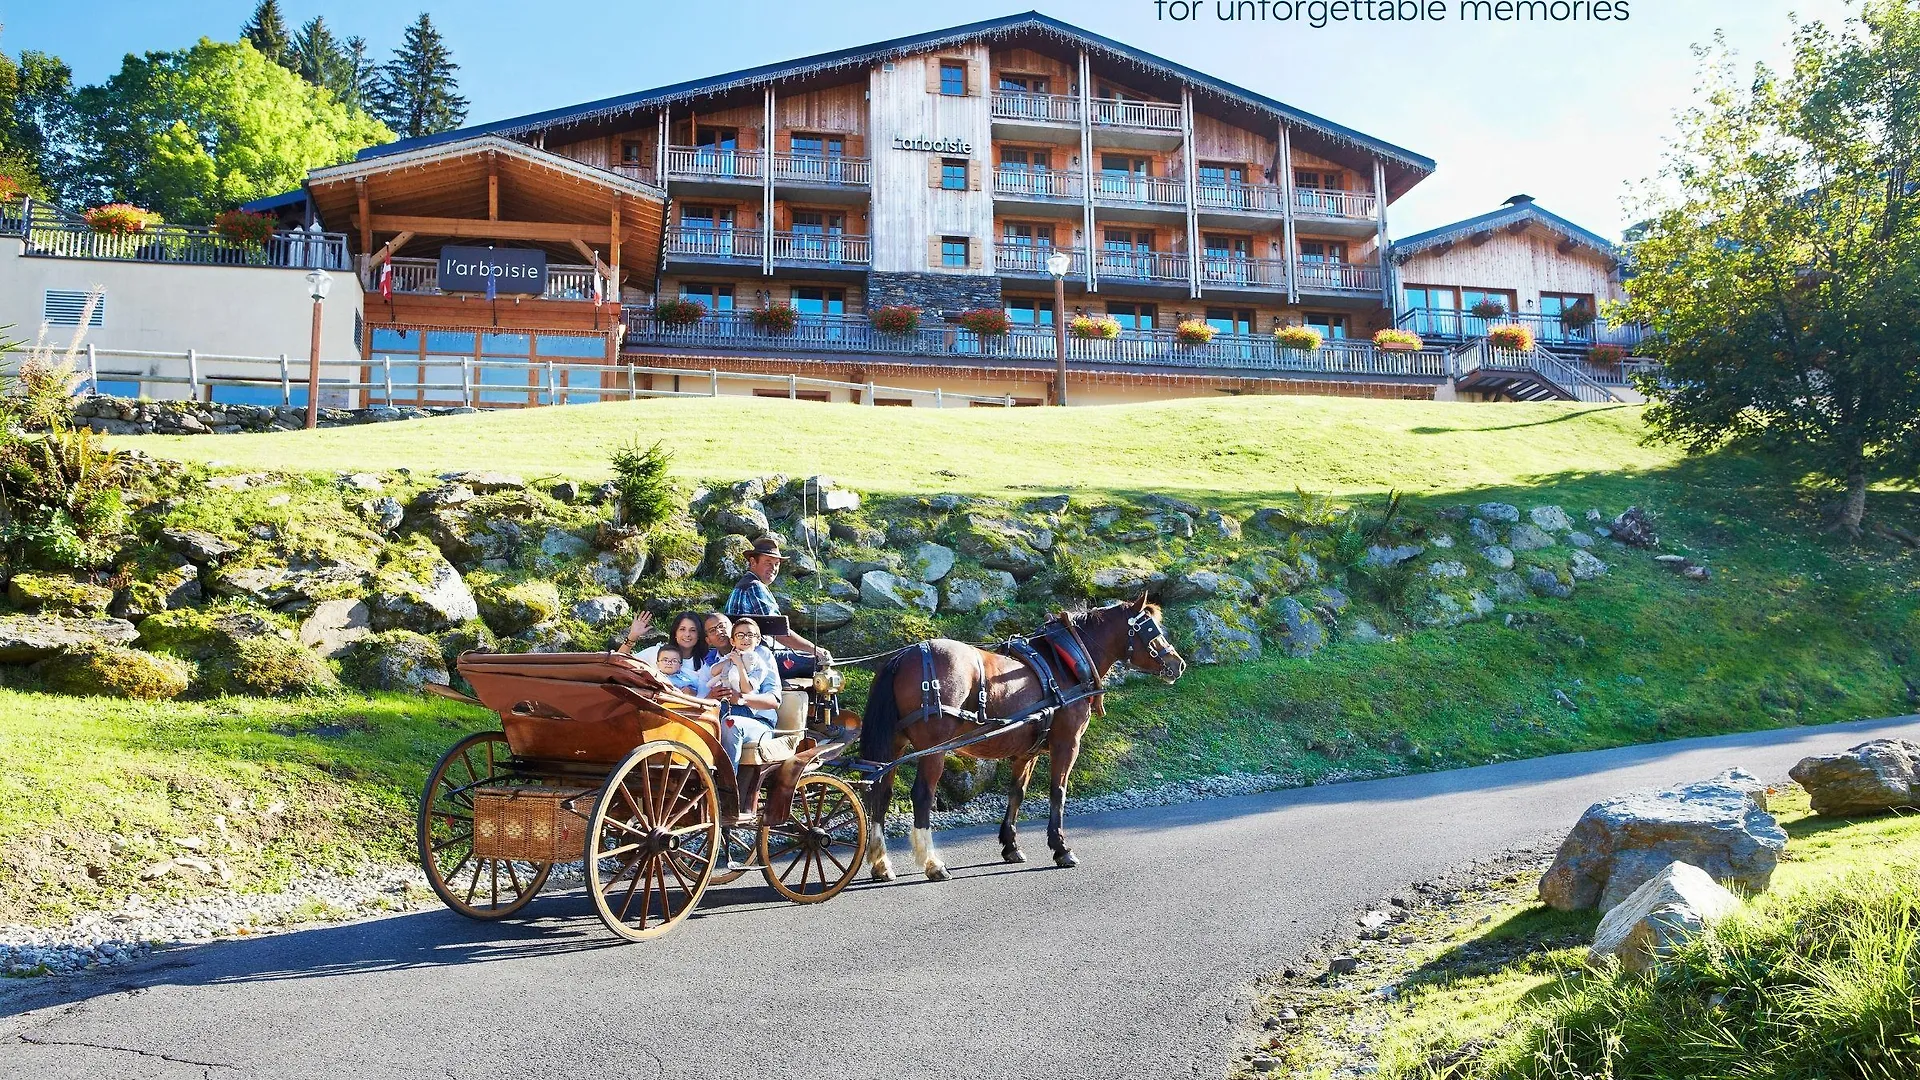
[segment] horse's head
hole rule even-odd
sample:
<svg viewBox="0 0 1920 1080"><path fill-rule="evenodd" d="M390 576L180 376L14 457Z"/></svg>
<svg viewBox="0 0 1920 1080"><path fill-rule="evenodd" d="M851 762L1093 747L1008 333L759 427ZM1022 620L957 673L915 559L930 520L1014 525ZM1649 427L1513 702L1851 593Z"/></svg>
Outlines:
<svg viewBox="0 0 1920 1080"><path fill-rule="evenodd" d="M1158 676L1170 684L1178 679L1188 666L1169 640L1161 623L1161 609L1148 601L1148 595L1143 593L1139 600L1119 605L1127 617L1127 650L1125 657L1130 666Z"/></svg>

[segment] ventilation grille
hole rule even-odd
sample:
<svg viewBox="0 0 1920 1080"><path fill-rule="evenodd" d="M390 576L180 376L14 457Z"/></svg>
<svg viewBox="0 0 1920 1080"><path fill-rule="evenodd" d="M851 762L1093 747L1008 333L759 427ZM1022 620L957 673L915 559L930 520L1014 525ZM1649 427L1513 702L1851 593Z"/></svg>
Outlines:
<svg viewBox="0 0 1920 1080"><path fill-rule="evenodd" d="M53 326L78 326L87 307L89 292L82 290L60 290L50 289L45 292L43 310L43 322ZM88 326L97 327L104 325L105 295L101 294L88 322Z"/></svg>

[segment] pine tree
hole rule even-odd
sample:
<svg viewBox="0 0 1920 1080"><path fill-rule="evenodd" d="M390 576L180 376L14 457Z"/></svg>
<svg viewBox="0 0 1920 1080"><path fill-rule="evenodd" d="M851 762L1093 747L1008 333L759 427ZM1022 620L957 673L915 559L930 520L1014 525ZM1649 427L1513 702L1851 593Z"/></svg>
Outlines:
<svg viewBox="0 0 1920 1080"><path fill-rule="evenodd" d="M456 63L428 14L423 12L416 23L406 29L402 46L395 51L393 58L382 67L370 102L373 112L404 138L415 138L454 129L464 122L468 101L457 94Z"/></svg>
<svg viewBox="0 0 1920 1080"><path fill-rule="evenodd" d="M351 106L364 110L368 109L373 98L374 88L379 73L368 53L368 44L365 38L357 35L346 38L342 51L345 68L345 82L340 92L341 100Z"/></svg>
<svg viewBox="0 0 1920 1080"><path fill-rule="evenodd" d="M292 43L293 70L311 84L330 90L338 99L347 100L352 71L350 58L325 24L323 17L317 16L304 24Z"/></svg>
<svg viewBox="0 0 1920 1080"><path fill-rule="evenodd" d="M264 56L283 66L293 67L289 31L276 0L260 0L251 19L242 29L242 38Z"/></svg>

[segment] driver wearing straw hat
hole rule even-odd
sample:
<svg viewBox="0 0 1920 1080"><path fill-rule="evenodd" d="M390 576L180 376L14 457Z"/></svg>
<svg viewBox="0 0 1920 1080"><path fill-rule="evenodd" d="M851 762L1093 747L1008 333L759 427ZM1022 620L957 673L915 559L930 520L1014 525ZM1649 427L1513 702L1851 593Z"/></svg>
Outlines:
<svg viewBox="0 0 1920 1080"><path fill-rule="evenodd" d="M777 578L785 558L775 537L764 537L755 541L746 558L746 571L737 581L723 609L728 616L778 616L782 614L779 604L769 587ZM829 653L792 630L790 622L788 632L772 639L787 649L799 653L810 654L822 661L831 661Z"/></svg>

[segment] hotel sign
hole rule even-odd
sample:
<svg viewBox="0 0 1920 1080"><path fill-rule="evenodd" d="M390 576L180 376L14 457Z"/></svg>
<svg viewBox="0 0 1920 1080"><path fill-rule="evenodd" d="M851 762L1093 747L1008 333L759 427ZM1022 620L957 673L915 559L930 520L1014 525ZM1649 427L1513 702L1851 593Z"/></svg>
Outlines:
<svg viewBox="0 0 1920 1080"><path fill-rule="evenodd" d="M935 138L894 136L893 141L894 149L954 155L971 155L973 148L970 141L954 138Z"/></svg>
<svg viewBox="0 0 1920 1080"><path fill-rule="evenodd" d="M543 295L547 286L546 252L536 249L447 246L441 249L437 271L437 286L443 292L487 293L490 279L495 294Z"/></svg>

